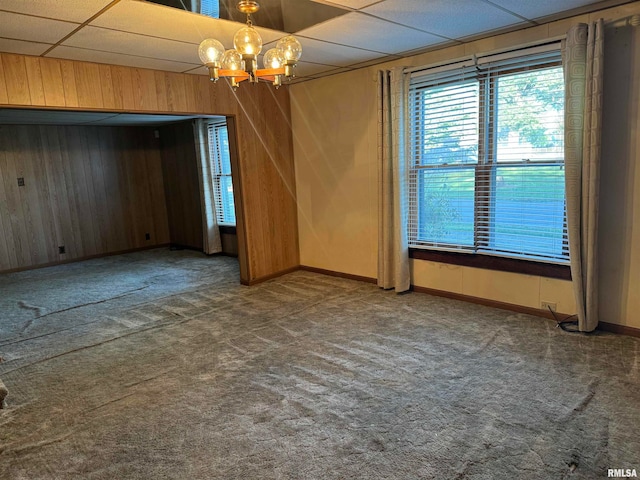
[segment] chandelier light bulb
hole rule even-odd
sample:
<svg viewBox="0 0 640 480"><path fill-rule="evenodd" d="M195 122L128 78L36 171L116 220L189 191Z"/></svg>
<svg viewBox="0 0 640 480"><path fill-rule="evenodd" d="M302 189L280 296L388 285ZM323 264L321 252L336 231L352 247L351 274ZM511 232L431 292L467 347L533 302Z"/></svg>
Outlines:
<svg viewBox="0 0 640 480"><path fill-rule="evenodd" d="M237 50L231 49L226 51L222 57L221 63L223 69L232 70L242 70L243 66L242 56Z"/></svg>
<svg viewBox="0 0 640 480"><path fill-rule="evenodd" d="M200 43L198 51L199 56L203 64L210 66L220 67L220 62L225 50L221 42L217 40L209 38L211 39L206 39Z"/></svg>
<svg viewBox="0 0 640 480"><path fill-rule="evenodd" d="M292 35L288 35L280 39L277 43L276 48L282 51L285 59L286 63L296 63L300 58L302 54L302 47L299 41Z"/></svg>
<svg viewBox="0 0 640 480"><path fill-rule="evenodd" d="M227 78L234 90L243 82L256 83L260 81L271 82L277 89L284 79L290 80L295 77L295 67L302 54L302 45L293 35L287 35L278 41L275 48L270 49L264 53L262 61L264 68L259 70L257 57L261 54L263 45L262 37L252 25L251 15L257 12L260 7L256 0L238 0L236 9L247 16L246 24L236 32L233 38L233 48L225 51L223 45L216 39L207 39L201 42L198 49L199 57L209 70L209 78L215 83L220 78Z"/></svg>
<svg viewBox="0 0 640 480"><path fill-rule="evenodd" d="M237 31L234 37L234 47L241 55L248 56L255 58L262 50L262 40L258 32L252 26L246 26Z"/></svg>
<svg viewBox="0 0 640 480"><path fill-rule="evenodd" d="M263 65L265 69L275 69L280 68L284 65L285 61L284 55L280 49L276 48L272 48L265 53L263 57Z"/></svg>

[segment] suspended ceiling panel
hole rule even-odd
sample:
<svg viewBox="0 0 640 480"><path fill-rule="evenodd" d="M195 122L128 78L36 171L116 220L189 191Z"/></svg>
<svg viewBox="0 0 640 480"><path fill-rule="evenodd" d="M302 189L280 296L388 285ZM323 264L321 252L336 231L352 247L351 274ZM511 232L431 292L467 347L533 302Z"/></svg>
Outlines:
<svg viewBox="0 0 640 480"><path fill-rule="evenodd" d="M14 12L22 13L30 15L63 20L79 23L83 23L113 2L113 0L0 0L0 10Z"/></svg>
<svg viewBox="0 0 640 480"><path fill-rule="evenodd" d="M351 12L343 17L309 28L299 32L300 36L313 38L326 41L333 41L340 44L386 54L391 54L417 48L421 46L428 46L442 43L448 39L414 29L355 12Z"/></svg>
<svg viewBox="0 0 640 480"><path fill-rule="evenodd" d="M481 0L387 0L363 9L362 11L380 18L395 22L445 37L449 39L455 39L474 35L482 31L493 31L497 29L523 23L530 27L532 23ZM458 11L457 15L451 14Z"/></svg>
<svg viewBox="0 0 640 480"><path fill-rule="evenodd" d="M167 71L181 73L200 66L182 62L174 62L160 59L141 57L128 54L105 52L75 47L61 46L56 48L56 57L65 59L117 65Z"/></svg>
<svg viewBox="0 0 640 480"><path fill-rule="evenodd" d="M254 22L263 38L264 50L271 47L287 32L295 33L303 45L302 61L296 82L333 72L339 72L464 42L470 39L535 25L550 18L557 19L632 2L628 0L375 0L260 0L264 8L255 15ZM233 36L243 23L209 17L188 11L141 0L0 0L0 51L81 60L178 72L205 73L197 56L197 46L203 38L217 37L227 48L231 48ZM238 20L243 18L233 8L237 0L222 0L221 11ZM191 0L161 0L178 7L191 4Z"/></svg>
<svg viewBox="0 0 640 480"><path fill-rule="evenodd" d="M46 19L38 17L7 12L0 11L0 37L7 38L52 44L70 33L78 27L78 24L54 20Z"/></svg>
<svg viewBox="0 0 640 480"><path fill-rule="evenodd" d="M3 52L27 55L38 56L42 54L51 47L49 44L38 43L34 42L3 38L0 38L0 51Z"/></svg>
<svg viewBox="0 0 640 480"><path fill-rule="evenodd" d="M332 5L339 6L356 10L360 9L373 4L380 3L381 0L312 0L318 3L322 3Z"/></svg>
<svg viewBox="0 0 640 480"><path fill-rule="evenodd" d="M95 27L87 26L62 44L64 45L129 55L188 63L196 65L201 64L197 51L193 44L136 34Z"/></svg>
<svg viewBox="0 0 640 480"><path fill-rule="evenodd" d="M571 10L578 9L582 7L587 7L596 3L588 0L565 0L561 1L553 0L537 0L533 1L511 0L490 0L496 5L527 18L542 18L557 14L567 10Z"/></svg>

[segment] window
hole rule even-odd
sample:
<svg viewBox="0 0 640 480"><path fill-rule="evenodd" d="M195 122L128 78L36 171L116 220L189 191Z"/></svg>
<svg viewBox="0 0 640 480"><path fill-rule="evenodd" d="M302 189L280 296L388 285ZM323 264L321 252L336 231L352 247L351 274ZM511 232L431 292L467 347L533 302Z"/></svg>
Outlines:
<svg viewBox="0 0 640 480"><path fill-rule="evenodd" d="M210 153L210 157L212 165L214 197L216 216L219 225L236 225L230 158L230 154L227 128L226 124L214 123L208 124L208 142Z"/></svg>
<svg viewBox="0 0 640 480"><path fill-rule="evenodd" d="M455 67L412 74L409 98L411 155L409 173L409 241L412 248L442 249L568 264L568 251L565 208L563 130L564 112L564 81L559 50L546 47L523 56L504 55L466 62Z"/></svg>
<svg viewBox="0 0 640 480"><path fill-rule="evenodd" d="M192 3L193 7L193 11L197 13L215 18L219 18L219 0L194 0Z"/></svg>

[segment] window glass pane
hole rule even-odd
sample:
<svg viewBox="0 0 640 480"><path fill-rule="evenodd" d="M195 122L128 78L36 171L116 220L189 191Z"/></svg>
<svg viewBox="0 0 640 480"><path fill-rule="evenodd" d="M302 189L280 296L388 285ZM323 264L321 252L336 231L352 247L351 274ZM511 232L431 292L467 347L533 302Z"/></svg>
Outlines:
<svg viewBox="0 0 640 480"><path fill-rule="evenodd" d="M222 223L228 223L235 224L236 221L235 216L234 203L232 179L230 176L222 176L220 179L220 198L223 214Z"/></svg>
<svg viewBox="0 0 640 480"><path fill-rule="evenodd" d="M209 132L209 142L213 180L215 209L217 219L220 224L235 225L236 220L235 215L233 191L231 172L229 142L226 125L214 124L210 124L208 128Z"/></svg>
<svg viewBox="0 0 640 480"><path fill-rule="evenodd" d="M218 145L220 156L220 166L222 175L231 175L230 156L229 144L227 130L227 126L217 128L217 135Z"/></svg>
<svg viewBox="0 0 640 480"><path fill-rule="evenodd" d="M413 95L414 118L412 127L414 152L417 164L424 165L461 164L477 163L478 159L478 82L474 81L428 88L419 90Z"/></svg>
<svg viewBox="0 0 640 480"><path fill-rule="evenodd" d="M564 159L564 84L562 67L553 67L500 76L496 81L497 105L496 115L497 127L497 162L530 161L555 161Z"/></svg>
<svg viewBox="0 0 640 480"><path fill-rule="evenodd" d="M496 168L495 189L495 204L492 231L492 241L490 245L496 250L524 254L560 257L563 253L565 233L564 222L565 216L564 169L562 165L546 166L532 163L518 166L500 166Z"/></svg>
<svg viewBox="0 0 640 480"><path fill-rule="evenodd" d="M471 70L463 66L450 70L436 68L432 74L422 72L411 78L409 101L410 140L409 229L410 244L414 246L437 247L456 247L486 254L567 262L567 257L564 184L564 81L559 50L544 48L519 57L510 55L484 58Z"/></svg>
<svg viewBox="0 0 640 480"><path fill-rule="evenodd" d="M414 213L417 221L417 241L434 244L473 246L474 240L474 203L475 167L460 167L448 168L424 168L417 171L417 202Z"/></svg>
<svg viewBox="0 0 640 480"><path fill-rule="evenodd" d="M219 18L219 0L200 0L200 13L214 18ZM198 3L194 1L194 3Z"/></svg>

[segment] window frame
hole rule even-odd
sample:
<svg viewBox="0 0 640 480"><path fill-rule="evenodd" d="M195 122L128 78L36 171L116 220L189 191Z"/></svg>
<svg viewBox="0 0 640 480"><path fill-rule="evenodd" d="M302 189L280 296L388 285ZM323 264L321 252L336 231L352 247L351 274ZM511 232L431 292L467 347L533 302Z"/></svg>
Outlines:
<svg viewBox="0 0 640 480"><path fill-rule="evenodd" d="M225 129L228 140L228 126L226 122L222 121L211 121L206 123L207 131L207 137L208 151L211 168L211 173L214 207L216 219L216 223L221 227L235 228L237 224L236 208L235 201L235 192L233 192L233 222L220 218L219 212L224 212L224 207L225 203L222 200L222 178L228 178L233 185L233 173L231 170L231 160L230 158L231 152L229 152L229 174L222 173L224 170L222 164L223 160L222 150L219 144L220 140L219 133L220 129ZM214 142L210 141L213 137Z"/></svg>
<svg viewBox="0 0 640 480"><path fill-rule="evenodd" d="M537 65L518 65L495 72L488 70L480 71L472 78L478 82L478 143L476 163L460 163L429 165L422 164L414 150L416 143L412 143L409 170L410 183L409 191L417 191L417 172L431 168L474 168L474 177L473 248L457 244L438 243L418 245L409 243L409 252L410 258L488 269L570 280L571 274L569 263L566 217L565 211L563 243L562 251L566 254L564 260L531 256L501 255L498 251L490 249L489 221L491 213L483 214L478 212L494 211L490 204L495 202L495 195L488 195L495 185L497 169L502 166L529 166L564 165L564 161L538 161L529 163L525 161L498 162L496 158L497 150L496 138L498 97L496 93L496 85L501 77L523 72L562 67L562 60L556 59ZM415 228L416 239L419 229L419 221L417 217L418 194L412 193L417 196L410 201L409 217ZM416 113L412 113L409 122L411 132L408 137L414 140L414 128L413 123ZM462 62L458 68L462 71L468 67L468 63ZM462 72L459 82L463 83L469 78ZM526 57L528 53L523 51L516 57Z"/></svg>

